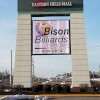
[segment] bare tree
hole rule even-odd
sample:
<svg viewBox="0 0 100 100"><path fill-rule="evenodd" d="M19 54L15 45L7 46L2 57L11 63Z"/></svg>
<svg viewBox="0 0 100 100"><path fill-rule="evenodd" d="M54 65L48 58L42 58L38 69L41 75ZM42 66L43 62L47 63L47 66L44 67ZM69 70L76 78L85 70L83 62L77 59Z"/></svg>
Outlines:
<svg viewBox="0 0 100 100"><path fill-rule="evenodd" d="M4 83L9 83L10 81L10 76L9 71L5 70L7 71L1 72L0 73L0 81Z"/></svg>

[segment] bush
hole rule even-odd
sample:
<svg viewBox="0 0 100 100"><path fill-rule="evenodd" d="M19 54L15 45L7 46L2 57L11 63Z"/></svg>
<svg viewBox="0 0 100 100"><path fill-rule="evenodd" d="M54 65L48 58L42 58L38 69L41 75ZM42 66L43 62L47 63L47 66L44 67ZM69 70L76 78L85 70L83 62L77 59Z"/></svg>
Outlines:
<svg viewBox="0 0 100 100"><path fill-rule="evenodd" d="M68 92L69 94L70 90L70 86L67 84L66 84L62 86L62 88L64 92Z"/></svg>
<svg viewBox="0 0 100 100"><path fill-rule="evenodd" d="M100 82L98 82L96 81L93 86L94 87L94 91L96 91L100 93Z"/></svg>
<svg viewBox="0 0 100 100"><path fill-rule="evenodd" d="M81 92L86 92L88 88L88 84L80 84L80 88Z"/></svg>
<svg viewBox="0 0 100 100"><path fill-rule="evenodd" d="M62 89L61 86L62 85L56 84L54 85L53 86L53 91L57 93L61 92Z"/></svg>
<svg viewBox="0 0 100 100"><path fill-rule="evenodd" d="M1 83L0 86L0 93L2 93L2 92L4 88L4 87Z"/></svg>
<svg viewBox="0 0 100 100"><path fill-rule="evenodd" d="M43 90L43 85L39 84L34 84L32 88L33 93L34 92L38 92Z"/></svg>
<svg viewBox="0 0 100 100"><path fill-rule="evenodd" d="M14 85L14 87L15 91L19 94L21 94L24 87L23 85Z"/></svg>
<svg viewBox="0 0 100 100"><path fill-rule="evenodd" d="M43 90L46 92L50 92L51 90L51 85L44 85Z"/></svg>

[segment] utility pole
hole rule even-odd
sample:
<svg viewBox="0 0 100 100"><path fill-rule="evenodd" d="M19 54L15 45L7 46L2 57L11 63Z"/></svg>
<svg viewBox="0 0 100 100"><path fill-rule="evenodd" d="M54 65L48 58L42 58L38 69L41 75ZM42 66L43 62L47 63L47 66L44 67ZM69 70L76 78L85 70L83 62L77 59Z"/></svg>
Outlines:
<svg viewBox="0 0 100 100"><path fill-rule="evenodd" d="M11 81L10 79L11 83L11 89L13 84L12 81L13 83L12 76L12 49L11 52Z"/></svg>
<svg viewBox="0 0 100 100"><path fill-rule="evenodd" d="M32 69L33 73L32 78L32 84L34 81L34 61L32 61L32 67L33 71Z"/></svg>

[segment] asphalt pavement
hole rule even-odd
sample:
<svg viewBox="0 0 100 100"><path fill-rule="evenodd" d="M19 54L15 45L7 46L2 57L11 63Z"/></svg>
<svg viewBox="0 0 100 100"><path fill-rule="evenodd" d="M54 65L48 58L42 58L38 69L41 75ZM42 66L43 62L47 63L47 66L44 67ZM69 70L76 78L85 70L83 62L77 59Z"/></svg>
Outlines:
<svg viewBox="0 0 100 100"><path fill-rule="evenodd" d="M50 100L100 100L100 97L54 97Z"/></svg>

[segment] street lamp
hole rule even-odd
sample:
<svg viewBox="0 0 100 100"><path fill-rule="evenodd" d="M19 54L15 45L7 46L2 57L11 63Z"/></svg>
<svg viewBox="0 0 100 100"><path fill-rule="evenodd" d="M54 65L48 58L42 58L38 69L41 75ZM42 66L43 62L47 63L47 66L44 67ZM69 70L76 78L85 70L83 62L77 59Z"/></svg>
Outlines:
<svg viewBox="0 0 100 100"><path fill-rule="evenodd" d="M11 89L13 85L12 73L12 49L11 52L11 74L10 78L11 84Z"/></svg>
<svg viewBox="0 0 100 100"><path fill-rule="evenodd" d="M100 45L96 44L96 48L99 49L100 47ZM100 63L99 65L99 75L100 73Z"/></svg>
<svg viewBox="0 0 100 100"><path fill-rule="evenodd" d="M34 59L32 62L32 75L33 73L32 78L32 84L34 81L34 66L35 68L34 63Z"/></svg>

